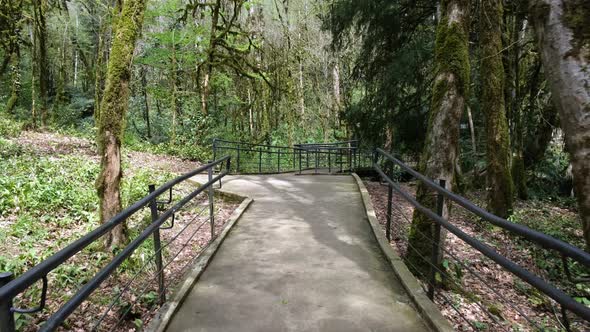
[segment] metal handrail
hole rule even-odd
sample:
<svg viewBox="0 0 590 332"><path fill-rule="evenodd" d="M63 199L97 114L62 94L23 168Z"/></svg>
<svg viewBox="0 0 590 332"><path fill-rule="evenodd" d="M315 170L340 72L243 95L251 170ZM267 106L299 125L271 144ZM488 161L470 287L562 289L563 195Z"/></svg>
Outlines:
<svg viewBox="0 0 590 332"><path fill-rule="evenodd" d="M565 255L581 263L587 267L590 267L590 254L570 244L535 230L529 228L523 225L517 224L495 215L476 205L472 202L463 197L452 192L442 187L433 181L405 164L390 154L379 148L376 151L421 181L427 186L443 195L463 207L467 210L497 226L517 234L529 240L537 243L547 248L556 250Z"/></svg>
<svg viewBox="0 0 590 332"><path fill-rule="evenodd" d="M374 159L373 167L386 182L408 202L438 225L443 227L473 248L492 260L507 270L539 290L560 304L563 308L571 311L587 321L590 321L590 308L576 301L566 293L498 253L494 249L464 232L437 213L422 205L418 201L405 191L382 170L377 161L380 155L397 165L418 179L428 187L438 192L441 196L450 199L468 210L497 226L515 233L529 240L555 250L587 266L590 261L590 255L582 250L562 241L524 226L512 223L507 220L494 215L479 207L468 200L442 187L381 149L376 149Z"/></svg>
<svg viewBox="0 0 590 332"><path fill-rule="evenodd" d="M326 168L331 175L333 170L340 169L341 174L344 170L351 171L362 161L364 165L366 158L359 153L358 141L354 140L341 142L327 143L317 143L295 144L290 147L232 141L214 138L212 146L214 158L218 152L228 154L234 153L235 163L235 172L241 174L278 174L290 172L301 172L305 170L316 170L315 174L319 174L317 169ZM342 168L341 164L348 164ZM346 162L342 161L346 156ZM321 161L318 159L326 159Z"/></svg>
<svg viewBox="0 0 590 332"><path fill-rule="evenodd" d="M46 322L40 330L45 331L50 331L56 328L119 266L136 249L169 218L179 209L199 194L229 173L230 163L230 156L225 156L215 161L203 165L192 171L176 178L166 183L130 206L105 223L38 264L19 277L9 282L0 288L0 307L11 302L13 298L41 279L45 279L50 272L95 241L126 220L136 212L156 201L157 197L169 190L175 185L205 171L211 171L217 166L225 163L225 170L188 195L154 221L136 238L130 243L106 266L102 269L56 312Z"/></svg>
<svg viewBox="0 0 590 332"><path fill-rule="evenodd" d="M276 148L287 149L292 149L292 147L284 146L271 145L243 142L225 140L216 138L213 139L214 145L218 142L234 144L245 145L257 146L264 147Z"/></svg>

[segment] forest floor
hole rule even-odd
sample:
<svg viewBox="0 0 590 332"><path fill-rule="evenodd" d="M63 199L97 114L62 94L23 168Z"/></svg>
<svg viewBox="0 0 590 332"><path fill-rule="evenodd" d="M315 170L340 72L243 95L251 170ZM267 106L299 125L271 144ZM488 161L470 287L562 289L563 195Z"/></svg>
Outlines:
<svg viewBox="0 0 590 332"><path fill-rule="evenodd" d="M24 131L11 136L0 136L0 166L4 173L0 180L0 271L11 271L17 276L98 226L98 204L94 182L98 173L100 161L95 143L90 140L48 132ZM63 326L64 330L85 331L91 329L117 331L135 330L145 325L158 308L158 292L153 281L157 272L153 260L153 240L146 241L70 317ZM160 231L163 245L164 276L167 293L171 292L195 259L211 240L207 197L202 193L176 214L174 228ZM42 313L27 315L16 314L17 329L22 331L37 330L48 315L66 301L115 255L104 250L101 243L93 243L48 275L49 284L46 309ZM128 206L148 193L148 184L160 185L181 174L195 169L200 163L169 156L123 150L124 173L121 196L124 206ZM222 229L238 202L215 200L216 235ZM142 209L128 220L129 238L137 236L149 221L149 209ZM34 307L40 299L41 285L34 285L14 301L17 307ZM196 189L198 184L186 182L174 187L173 202Z"/></svg>
<svg viewBox="0 0 590 332"><path fill-rule="evenodd" d="M538 291L505 270L452 234L447 234L442 270L438 274L440 286L435 299L444 316L450 320L457 331L523 331L543 329L554 331L565 330L559 306ZM505 257L563 289L581 302L588 301L590 293L587 284L573 284L564 279L560 256L522 239L513 236L499 228L483 224L480 220L455 203L452 207L450 221L466 233L489 245ZM531 200L516 202L514 215L510 219L583 248L583 240L576 211L559 202ZM410 224L414 211L413 206L394 191L392 208L392 235L390 244L403 257L407 249ZM379 221L385 231L387 208L387 185L367 180L366 184ZM479 206L483 206L484 192L470 192L467 197ZM589 326L570 317L573 331L589 331ZM406 192L415 195L415 183L408 182L401 185ZM579 267L571 264L574 269L579 273Z"/></svg>

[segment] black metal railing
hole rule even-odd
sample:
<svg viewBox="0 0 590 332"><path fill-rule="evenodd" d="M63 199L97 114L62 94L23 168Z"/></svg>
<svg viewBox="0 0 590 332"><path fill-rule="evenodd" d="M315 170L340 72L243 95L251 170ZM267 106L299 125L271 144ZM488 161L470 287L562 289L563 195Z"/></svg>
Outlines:
<svg viewBox="0 0 590 332"><path fill-rule="evenodd" d="M295 172L299 174L336 174L349 173L361 167L370 168L372 164L372 153L360 150L357 141L350 141L330 143L306 144L296 144L291 147L249 143L245 142L237 142L218 139L213 139L213 156L222 154L232 156L233 163L230 172L234 174L274 174Z"/></svg>
<svg viewBox="0 0 590 332"><path fill-rule="evenodd" d="M132 287L138 287L132 296L127 296L127 301L135 301L150 292L155 299L153 305L162 305L166 300L166 294L177 280L165 280L171 263L179 263L179 256L189 246L195 246L195 236L206 238L197 244L200 248L206 247L216 236L216 228L214 206L213 184L228 174L230 167L230 156L225 156L166 183L157 189L150 184L148 194L102 225L80 238L14 279L11 273L0 273L0 332L15 332L15 314L28 314L39 313L47 315L39 327L40 331L53 331L62 325L91 295L95 295L109 277L113 277L123 263L129 261L139 248L145 249L141 254L150 256L141 265L135 268L123 284L116 284L117 293L102 300L108 302L89 327L85 325L85 330L97 330L110 319L105 329L113 329L128 318L128 314L133 306L121 307L126 292L131 292ZM43 312L48 301L49 276L52 272L89 246L95 243L116 227L139 215L145 209L149 209L149 222L138 229L138 234L103 267L96 267L97 272L74 293L67 301L52 308L53 312ZM35 284L42 280L41 298L37 307L30 309L14 308L14 301ZM184 187L181 197L173 201L173 189L180 190L177 186L184 186L189 178L202 173L208 174L208 181L196 189ZM181 266L173 265L177 272L186 269L192 261L193 257L183 259L188 262ZM173 229L180 229L173 235L161 236L161 232L165 232ZM167 201L157 201L162 194L168 196ZM220 173L214 175L215 167L221 167ZM117 306L117 314L111 314ZM175 273L177 278L182 273Z"/></svg>
<svg viewBox="0 0 590 332"><path fill-rule="evenodd" d="M465 198L446 189L445 181L440 179L437 183L421 174L381 149L376 149L374 155L374 168L388 187L385 229L387 239L397 244L400 251L412 251L414 263L406 258L409 269L423 281L422 286L430 298L438 301L456 312L472 330L481 330L482 326L467 317L458 309L457 301L444 294L444 289L456 289L457 293L470 294L466 289L466 284L461 282L461 275L468 274L472 281L486 292L479 295L466 295L475 305L471 310L481 312L493 327L487 326L491 330L514 330L509 321L503 319L498 304L520 316L530 329L544 330L549 327L540 317L533 317L530 310L526 309L526 296L524 303L505 294L488 280L484 280L481 272L476 271L471 264L478 262L491 268L496 267L530 285L548 299L548 303L552 307L556 304L559 308L561 320L557 314L551 315L558 322L548 329L558 326L558 330L572 330L572 320L577 324L575 330L586 330L590 325L590 308L578 301L544 277L538 270L533 272L504 255L499 253L503 248L486 242L482 237L483 231L467 232L443 217L443 208L445 204L454 203L481 220L477 223L484 229L487 223L503 230L507 235L527 241L545 250L555 251L562 258L564 275L570 282L577 283L585 280L574 278L568 268L569 260L586 268L590 268L590 254L572 245L527 227L496 216L477 206ZM396 176L401 171L412 176L418 185L422 185L435 196L435 211L421 204L409 188L416 188L401 183ZM444 245L444 234L451 234L456 241L462 242L466 249L474 253L472 261L466 261L459 258L454 248ZM422 243L427 243L431 248L429 255L418 255L422 266L426 265L426 269L418 267L415 261L416 253L425 252L413 246L410 236L418 237ZM431 227L426 230L411 226L413 211L418 211L432 221ZM482 294L490 299L491 304L482 299ZM404 208L401 202L407 202L410 208ZM459 272L454 273L450 264L454 265Z"/></svg>

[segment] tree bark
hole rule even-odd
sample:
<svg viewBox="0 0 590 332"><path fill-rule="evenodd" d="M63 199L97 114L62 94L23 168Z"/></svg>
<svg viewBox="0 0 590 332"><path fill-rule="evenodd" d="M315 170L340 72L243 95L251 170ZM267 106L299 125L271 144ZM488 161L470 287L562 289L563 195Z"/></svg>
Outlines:
<svg viewBox="0 0 590 332"><path fill-rule="evenodd" d="M590 64L590 3L586 0L534 0L531 7L533 22L535 28L546 76L548 80L552 94L552 99L560 115L561 126L565 133L567 149L570 155L574 180L574 191L577 198L584 236L587 246L586 250L590 252L590 88L590 72L588 68Z"/></svg>
<svg viewBox="0 0 590 332"><path fill-rule="evenodd" d="M14 50L10 56L11 85L11 91L9 100L7 101L6 110L7 112L12 114L17 103L20 95L21 89L21 78L19 64L19 54L18 50Z"/></svg>
<svg viewBox="0 0 590 332"><path fill-rule="evenodd" d="M47 6L48 8L47 0L41 0L37 1L33 1L34 21L34 32L37 38L36 42L37 46L37 69L39 89L40 110L39 111L42 125L46 127L48 118L48 86L49 74L47 58L47 35L46 16Z"/></svg>
<svg viewBox="0 0 590 332"><path fill-rule="evenodd" d="M469 88L470 74L468 39L470 0L443 0L441 4L441 18L438 23L435 50L435 66L436 70L428 128L419 168L423 174L432 179L445 179L448 189L453 190L455 183L456 162L458 154L460 122L466 103ZM415 210L410 231L406 260L419 277L427 277L430 266L428 262L431 252L433 235L432 229L433 223L429 218ZM419 184L417 191L417 198L421 204L433 210L436 206L436 196L424 184ZM446 203L443 209L443 217L447 218L449 214L449 207Z"/></svg>
<svg viewBox="0 0 590 332"><path fill-rule="evenodd" d="M144 119L146 123L147 138L151 140L152 136L150 118L149 102L148 98L147 87L147 81L146 74L147 70L143 67L142 66L141 73L141 79L142 91L144 102Z"/></svg>
<svg viewBox="0 0 590 332"><path fill-rule="evenodd" d="M176 51L175 33L173 30L172 41L172 59L171 64L172 68L171 73L172 93L171 100L172 120L171 131L171 141L173 145L176 144L177 112L178 107L177 102L178 82L178 67Z"/></svg>
<svg viewBox="0 0 590 332"><path fill-rule="evenodd" d="M207 57L206 70L203 81L201 92L201 102L202 112L204 116L208 115L208 107L207 103L210 90L210 81L213 69L213 63L215 60L215 56L214 52L217 45L217 28L221 6L221 0L216 0L215 4L212 8L210 40L209 41L209 48L207 53Z"/></svg>
<svg viewBox="0 0 590 332"><path fill-rule="evenodd" d="M488 209L493 213L504 218L508 217L512 211L513 197L513 183L511 173L511 154L508 122L506 117L504 89L504 68L502 60L502 26L503 10L501 0L487 0L482 2L482 11L480 19L481 67L482 92L481 103L486 119L486 148L487 170Z"/></svg>
<svg viewBox="0 0 590 332"><path fill-rule="evenodd" d="M508 117L511 122L511 130L510 135L512 139L512 166L511 173L516 193L520 199L528 199L527 185L527 181L523 158L524 138L523 112L520 106L522 97L520 86L520 42L524 36L524 17L520 9L519 2L511 2L507 4L507 9L504 14L505 35L506 37L505 47L509 49L504 52L503 62L506 75L505 96Z"/></svg>
<svg viewBox="0 0 590 332"><path fill-rule="evenodd" d="M141 31L144 13L147 0L126 0L123 5L121 13L116 22L112 47L107 70L105 90L102 99L98 122L98 135L97 139L101 158L101 170L96 182L97 189L100 200L100 219L103 224L121 211L120 184L122 175L121 158L121 142L124 131L124 119L128 107L129 87L131 72L131 65L136 41ZM105 246L112 248L122 245L126 239L126 227L124 223L114 228L109 234L105 235Z"/></svg>

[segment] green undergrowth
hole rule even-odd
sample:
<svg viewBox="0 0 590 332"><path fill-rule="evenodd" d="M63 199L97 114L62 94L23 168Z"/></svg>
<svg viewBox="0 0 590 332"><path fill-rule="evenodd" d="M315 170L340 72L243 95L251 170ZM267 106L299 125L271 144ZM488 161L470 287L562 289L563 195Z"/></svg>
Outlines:
<svg viewBox="0 0 590 332"><path fill-rule="evenodd" d="M130 135L126 135L124 145L125 148L133 151L145 152L158 155L166 155L173 156L188 160L204 162L212 158L211 146L204 147L188 142L179 142L175 144L168 142L160 143L156 144L140 140Z"/></svg>
<svg viewBox="0 0 590 332"><path fill-rule="evenodd" d="M528 227L533 230L543 233L577 247L584 248L585 244L580 226L580 220L569 199L546 199L519 200L515 205L514 211L508 220ZM568 258L568 267L574 280L568 280L565 272L561 254L555 250L547 249L529 240L505 232L510 238L511 246L518 252L531 257L532 266L524 266L533 272L538 269L546 279L573 297L576 301L590 306L590 288L586 282L579 282L590 275L590 269ZM528 298L531 305L536 306L546 306L550 309L550 303L546 296L542 295L537 289L515 278L515 287ZM497 238L493 236L482 238L482 240L495 246L500 246L504 245L502 237ZM501 228L486 224L488 230L493 233L504 232Z"/></svg>
<svg viewBox="0 0 590 332"><path fill-rule="evenodd" d="M0 261L0 271L9 271L18 276L98 226L98 200L94 184L99 168L99 160L79 155L67 155L51 156L39 155L25 146L21 146L6 138L0 136L0 164L3 174L0 178ZM97 241L48 274L52 294L50 307L68 298L97 272L115 254L104 250L101 241ZM149 183L160 185L176 176L172 173L144 168L126 172L122 184L122 206L128 206L147 194ZM118 277L135 273L153 253L153 245L150 238L118 270ZM131 239L136 237L149 220L149 211L144 209L128 221ZM34 285L16 300L16 304L28 307L34 306L41 293L40 285ZM28 325L35 315L17 315L17 326ZM110 293L98 302L105 301L113 297Z"/></svg>
<svg viewBox="0 0 590 332"><path fill-rule="evenodd" d="M579 248L584 248L585 245L580 227L580 220L576 213L568 209L558 202L552 204L546 200L542 201L536 200L527 202L515 210L510 220L563 241ZM564 268L561 255L557 251L546 249L521 238L517 238L518 249L526 249L530 252L536 266L546 273L547 278L572 295L581 303L590 304L590 288L587 283L579 283L568 280ZM568 258L568 267L574 280L590 276L590 270L582 265Z"/></svg>

